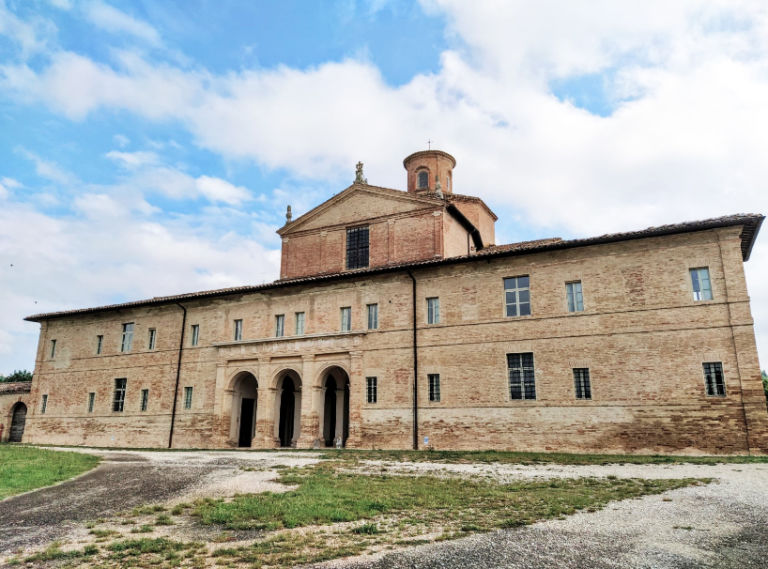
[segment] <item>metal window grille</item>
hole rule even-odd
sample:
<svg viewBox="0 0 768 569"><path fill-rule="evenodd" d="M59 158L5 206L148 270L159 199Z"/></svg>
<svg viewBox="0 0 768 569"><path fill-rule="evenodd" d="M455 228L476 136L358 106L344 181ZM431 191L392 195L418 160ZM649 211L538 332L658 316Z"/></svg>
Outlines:
<svg viewBox="0 0 768 569"><path fill-rule="evenodd" d="M710 277L708 267L691 269L690 272L692 284L693 298L694 301L710 300L713 298Z"/></svg>
<svg viewBox="0 0 768 569"><path fill-rule="evenodd" d="M295 312L295 335L303 335L305 332L305 312Z"/></svg>
<svg viewBox="0 0 768 569"><path fill-rule="evenodd" d="M275 320L275 337L284 337L284 314L279 314L281 315L276 315Z"/></svg>
<svg viewBox="0 0 768 569"><path fill-rule="evenodd" d="M722 364L721 362L705 362L703 366L706 388L706 395L714 397L725 397L726 393Z"/></svg>
<svg viewBox="0 0 768 569"><path fill-rule="evenodd" d="M150 350L154 350L156 345L156 329L150 329L149 331L148 348Z"/></svg>
<svg viewBox="0 0 768 569"><path fill-rule="evenodd" d="M97 337L97 341L96 354L98 355L102 353L103 345L103 335L98 335Z"/></svg>
<svg viewBox="0 0 768 569"><path fill-rule="evenodd" d="M591 399L590 373L588 368L573 368L573 371L576 399Z"/></svg>
<svg viewBox="0 0 768 569"><path fill-rule="evenodd" d="M440 312L439 297L434 297L432 298L427 298L427 324L436 324L440 322Z"/></svg>
<svg viewBox="0 0 768 569"><path fill-rule="evenodd" d="M570 312L579 312L584 310L583 303L582 286L581 281L576 281L572 282L566 283L566 287L568 310Z"/></svg>
<svg viewBox="0 0 768 569"><path fill-rule="evenodd" d="M197 346L199 342L199 324L195 324L191 326L192 337L191 338L191 345L193 346Z"/></svg>
<svg viewBox="0 0 768 569"><path fill-rule="evenodd" d="M352 269L368 267L369 263L369 230L368 226L347 229L347 269Z"/></svg>
<svg viewBox="0 0 768 569"><path fill-rule="evenodd" d="M113 403L113 412L123 412L125 399L127 379L125 378L116 378L115 381L115 387Z"/></svg>
<svg viewBox="0 0 768 569"><path fill-rule="evenodd" d="M122 325L121 352L127 352L131 351L132 347L133 334L134 330L134 323L126 323Z"/></svg>
<svg viewBox="0 0 768 569"><path fill-rule="evenodd" d="M193 387L189 386L184 388L184 409L188 410L191 409L192 405Z"/></svg>
<svg viewBox="0 0 768 569"><path fill-rule="evenodd" d="M525 275L523 276L504 278L506 316L511 317L529 315L531 314L529 280L529 276Z"/></svg>
<svg viewBox="0 0 768 569"><path fill-rule="evenodd" d="M48 398L48 394L44 394L42 395L41 408L41 414L45 414L46 413Z"/></svg>
<svg viewBox="0 0 768 569"><path fill-rule="evenodd" d="M351 307L343 307L340 309L341 323L341 331L346 332L350 331L351 327Z"/></svg>
<svg viewBox="0 0 768 569"><path fill-rule="evenodd" d="M441 400L440 389L440 374L428 374L429 390L429 402L438 402Z"/></svg>
<svg viewBox="0 0 768 569"><path fill-rule="evenodd" d="M533 353L515 353L511 354L507 354L508 366L509 388L510 399L536 399L534 364Z"/></svg>
<svg viewBox="0 0 768 569"><path fill-rule="evenodd" d="M367 403L372 404L377 403L377 377L366 377L367 397Z"/></svg>
<svg viewBox="0 0 768 569"><path fill-rule="evenodd" d="M378 329L378 304L367 304L367 311L368 329L373 330Z"/></svg>
<svg viewBox="0 0 768 569"><path fill-rule="evenodd" d="M141 399L140 410L142 411L146 411L148 407L148 405L149 389L142 389L141 392Z"/></svg>
<svg viewBox="0 0 768 569"><path fill-rule="evenodd" d="M237 319L235 320L234 321L234 340L237 341L241 341L242 339L242 327L243 323L242 319Z"/></svg>
<svg viewBox="0 0 768 569"><path fill-rule="evenodd" d="M95 399L95 394L94 392L90 392L88 396L88 413L92 413L94 411Z"/></svg>

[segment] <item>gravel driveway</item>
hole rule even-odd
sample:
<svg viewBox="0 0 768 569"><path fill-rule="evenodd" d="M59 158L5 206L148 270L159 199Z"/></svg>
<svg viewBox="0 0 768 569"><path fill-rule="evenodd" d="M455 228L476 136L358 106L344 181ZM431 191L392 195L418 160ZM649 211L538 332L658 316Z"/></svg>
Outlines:
<svg viewBox="0 0 768 569"><path fill-rule="evenodd" d="M717 481L705 486L689 487L653 496L615 503L600 512L576 514L565 519L542 522L523 528L483 534L382 555L326 563L316 567L353 569L504 568L624 569L629 568L768 568L768 464L563 466L555 465L526 466L487 464L386 463L388 472L447 474L485 476L501 481L529 478L608 476L647 478L713 478ZM82 450L104 457L101 465L92 472L68 482L0 502L0 558L23 548L42 546L76 531L86 521L106 517L141 504L188 500L201 495L226 496L235 493L285 489L271 481L276 465L297 466L318 462L317 454L302 452L164 452ZM379 471L383 463L370 463L371 470Z"/></svg>

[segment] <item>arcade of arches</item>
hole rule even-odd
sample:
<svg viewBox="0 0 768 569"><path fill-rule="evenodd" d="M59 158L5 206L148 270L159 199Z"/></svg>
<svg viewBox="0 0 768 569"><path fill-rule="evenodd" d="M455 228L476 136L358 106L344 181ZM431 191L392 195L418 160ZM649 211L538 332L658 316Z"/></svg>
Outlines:
<svg viewBox="0 0 768 569"><path fill-rule="evenodd" d="M344 447L349 437L350 382L348 373L340 365L333 365L326 368L320 373L307 401L303 401L304 385L300 375L295 369L283 369L274 376L273 387L268 386L249 371L239 371L232 377L228 391L231 395L230 420L230 444L241 448L256 447L296 447L303 432L313 447ZM302 412L306 419L302 425Z"/></svg>

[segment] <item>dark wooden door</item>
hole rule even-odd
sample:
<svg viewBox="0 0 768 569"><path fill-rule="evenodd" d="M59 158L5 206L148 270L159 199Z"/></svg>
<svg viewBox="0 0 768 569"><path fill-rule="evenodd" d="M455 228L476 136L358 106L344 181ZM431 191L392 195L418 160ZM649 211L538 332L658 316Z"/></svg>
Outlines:
<svg viewBox="0 0 768 569"><path fill-rule="evenodd" d="M27 411L27 407L22 403L17 403L13 410L9 436L9 442L21 442L22 440L24 430Z"/></svg>
<svg viewBox="0 0 768 569"><path fill-rule="evenodd" d="M243 398L241 404L240 423L239 440L238 447L251 447L252 443L253 424L254 416L255 399L251 398Z"/></svg>

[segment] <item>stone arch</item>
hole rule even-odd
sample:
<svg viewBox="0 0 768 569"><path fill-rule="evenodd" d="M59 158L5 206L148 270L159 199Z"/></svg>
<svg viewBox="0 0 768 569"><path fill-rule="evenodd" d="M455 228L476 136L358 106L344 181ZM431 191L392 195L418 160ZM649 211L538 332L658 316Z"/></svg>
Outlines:
<svg viewBox="0 0 768 569"><path fill-rule="evenodd" d="M327 446L345 446L349 435L349 405L350 383L348 371L339 365L329 365L322 370L319 375L319 381L322 397L322 404L318 407L321 411L320 422L320 440Z"/></svg>
<svg viewBox="0 0 768 569"><path fill-rule="evenodd" d="M274 414L275 418L274 429L274 436L280 447L295 447L300 434L301 416L302 383L300 374L292 368L285 368L275 375L274 387L276 392Z"/></svg>
<svg viewBox="0 0 768 569"><path fill-rule="evenodd" d="M235 373L230 380L229 389L232 394L230 440L237 441L237 447L251 447L256 431L256 422L258 403L258 381L255 375L249 371L242 370Z"/></svg>
<svg viewBox="0 0 768 569"><path fill-rule="evenodd" d="M19 401L11 408L11 418L8 442L22 442L23 435L26 419L27 407L23 402Z"/></svg>

